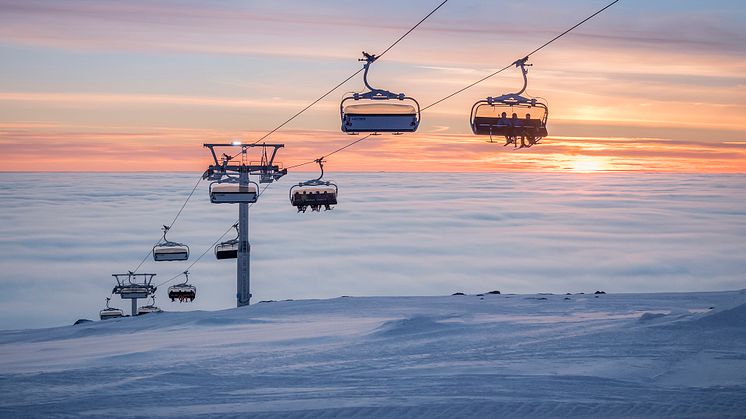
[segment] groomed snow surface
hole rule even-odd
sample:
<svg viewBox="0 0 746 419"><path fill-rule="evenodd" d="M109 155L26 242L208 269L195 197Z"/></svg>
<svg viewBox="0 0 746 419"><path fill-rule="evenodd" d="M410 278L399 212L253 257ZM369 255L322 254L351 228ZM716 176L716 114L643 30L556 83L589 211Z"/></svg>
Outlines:
<svg viewBox="0 0 746 419"><path fill-rule="evenodd" d="M744 417L746 413L746 292L711 293L570 295L504 295L425 297L344 297L328 300L280 301L215 312L173 312L47 329L0 331L0 417L303 417L307 418L512 417Z"/></svg>

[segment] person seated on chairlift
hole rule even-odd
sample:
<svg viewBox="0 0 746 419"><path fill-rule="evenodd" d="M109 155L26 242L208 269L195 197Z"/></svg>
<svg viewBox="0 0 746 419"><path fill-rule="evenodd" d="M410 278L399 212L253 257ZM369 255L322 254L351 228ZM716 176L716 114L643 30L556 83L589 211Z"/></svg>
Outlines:
<svg viewBox="0 0 746 419"><path fill-rule="evenodd" d="M536 142L535 137L532 132L534 127L532 122L530 113L527 113L524 120L523 129L521 132L521 145L519 148L529 147L533 146Z"/></svg>
<svg viewBox="0 0 746 419"><path fill-rule="evenodd" d="M506 112L502 112L497 122L497 126L500 127L507 127L510 125L510 121L508 120Z"/></svg>
<svg viewBox="0 0 746 419"><path fill-rule="evenodd" d="M521 127L521 123L516 113L513 113L509 122L510 128L508 132L509 136L506 136L506 143L503 145L506 146L512 143L516 148L517 146L516 137L520 127Z"/></svg>

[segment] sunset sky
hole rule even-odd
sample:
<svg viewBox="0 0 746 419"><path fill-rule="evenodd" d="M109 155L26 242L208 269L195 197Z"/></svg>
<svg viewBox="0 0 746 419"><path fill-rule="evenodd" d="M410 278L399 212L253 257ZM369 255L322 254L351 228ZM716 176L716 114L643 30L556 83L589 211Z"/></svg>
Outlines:
<svg viewBox="0 0 746 419"><path fill-rule="evenodd" d="M202 142L254 141L359 68L360 50L379 53L438 4L439 0L325 1L12 1L0 0L0 171L202 171L208 158ZM518 70L507 71L427 111L417 134L377 136L329 159L328 168L338 171L580 171L746 172L746 3L741 0L625 0L532 57L528 94L546 98L550 106L549 138L532 149L515 151L470 135L468 113L474 101L512 91L522 84ZM425 106L510 63L607 4L609 0L524 1L451 0L371 68L370 81L375 86L414 96ZM279 159L288 166L323 154L354 139L339 132L339 102L346 91L362 91L362 77L352 80L267 141L286 143Z"/></svg>

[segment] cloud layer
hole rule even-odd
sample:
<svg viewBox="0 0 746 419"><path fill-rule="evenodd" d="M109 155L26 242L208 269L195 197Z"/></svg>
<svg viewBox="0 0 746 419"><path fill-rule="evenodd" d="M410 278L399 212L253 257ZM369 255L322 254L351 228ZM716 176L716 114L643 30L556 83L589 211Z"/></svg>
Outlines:
<svg viewBox="0 0 746 419"><path fill-rule="evenodd" d="M591 174L490 173L478 174L420 173L351 174L331 172L330 177L340 185L340 205L331 212L297 214L287 201L287 187L307 175L296 173L270 187L260 203L251 210L252 280L254 299L319 298L347 295L440 295L460 291L473 293L497 289L507 292L587 292L602 289L610 292L701 291L744 288L746 215L740 198L746 195L746 178L742 175ZM0 329L67 324L79 317L94 318L112 289L111 273L134 269L158 237L160 224L169 222L195 182L198 174L0 174L0 264ZM207 256L192 268L190 277L200 290L197 300L190 305L167 302L162 286L158 303L168 310L219 309L235 305L235 263L214 260L209 245L237 219L237 209L229 205L210 205L203 184L168 237L189 244L195 257L207 249ZM161 282L187 268L185 263L158 263L147 261L141 271L157 273ZM116 306L127 306L117 298Z"/></svg>

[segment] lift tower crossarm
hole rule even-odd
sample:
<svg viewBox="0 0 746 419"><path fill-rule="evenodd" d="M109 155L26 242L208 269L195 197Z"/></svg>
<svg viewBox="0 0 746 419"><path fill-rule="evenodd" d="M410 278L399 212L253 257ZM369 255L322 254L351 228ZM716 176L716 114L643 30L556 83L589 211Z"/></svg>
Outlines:
<svg viewBox="0 0 746 419"><path fill-rule="evenodd" d="M117 280L117 285L112 289L112 294L118 294L123 299L131 299L131 316L137 316L137 300L148 297L156 292L157 288L152 285L152 279L157 274L143 273L139 273L127 272L129 273L111 274ZM141 277L140 281L136 280Z"/></svg>
<svg viewBox="0 0 746 419"><path fill-rule="evenodd" d="M279 149L284 147L284 144L268 144L264 143L258 144L246 144L214 143L212 144L204 144L203 146L210 149L214 164L211 167L215 166L230 171L239 171L241 167L245 167L250 173L259 172L263 170L272 169L279 172L279 166L274 164L274 160ZM246 154L247 148L262 147L263 149L272 148L272 153L267 162L263 162L259 164L229 164L232 158L224 162L221 162L215 149L224 147L241 147L242 149L240 154Z"/></svg>

